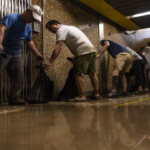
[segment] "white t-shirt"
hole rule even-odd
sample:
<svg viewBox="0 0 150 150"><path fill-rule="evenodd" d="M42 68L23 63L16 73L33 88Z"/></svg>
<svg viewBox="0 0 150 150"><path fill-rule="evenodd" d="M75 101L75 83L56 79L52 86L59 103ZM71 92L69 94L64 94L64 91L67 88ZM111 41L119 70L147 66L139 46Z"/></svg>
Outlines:
<svg viewBox="0 0 150 150"><path fill-rule="evenodd" d="M145 47L142 51L142 52L146 52L145 53L150 55L150 47L146 46L148 47Z"/></svg>
<svg viewBox="0 0 150 150"><path fill-rule="evenodd" d="M150 65L150 47L148 46L144 48L142 52L145 52L145 55L144 55L149 65Z"/></svg>
<svg viewBox="0 0 150 150"><path fill-rule="evenodd" d="M96 51L94 47L90 41L82 31L77 28L73 26L61 25L61 27L57 30L56 35L56 39L57 43L59 41L64 41L65 44L70 50L73 55L78 56L88 54L93 52L97 52Z"/></svg>

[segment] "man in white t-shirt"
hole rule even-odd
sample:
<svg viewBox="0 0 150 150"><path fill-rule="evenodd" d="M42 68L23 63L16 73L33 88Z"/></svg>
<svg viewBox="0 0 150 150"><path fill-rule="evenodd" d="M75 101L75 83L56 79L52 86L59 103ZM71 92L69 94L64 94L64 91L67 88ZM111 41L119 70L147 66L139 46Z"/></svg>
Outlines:
<svg viewBox="0 0 150 150"><path fill-rule="evenodd" d="M146 69L146 75L148 86L149 88L150 86L150 43L149 41L145 47L141 47L142 54L145 56L147 62Z"/></svg>
<svg viewBox="0 0 150 150"><path fill-rule="evenodd" d="M145 57L149 65L150 65L150 58L149 60L150 56L150 42L148 42L146 47L143 48L142 53Z"/></svg>
<svg viewBox="0 0 150 150"><path fill-rule="evenodd" d="M79 96L74 99L75 101L82 102L86 100L84 89L84 81L83 74L88 73L89 76L91 80L94 90L93 94L89 96L89 98L94 99L99 99L100 96L99 93L98 79L95 73L96 51L94 47L84 33L77 28L73 26L69 26L60 24L59 22L55 20L51 20L46 24L46 28L51 32L56 34L56 40L57 42L55 48L51 57L44 65L44 69L48 70L50 68L54 61L59 55L61 51L63 45L65 42L65 44L69 49L74 56L75 56L73 64L74 64L74 71L76 82L76 83L78 90Z"/></svg>

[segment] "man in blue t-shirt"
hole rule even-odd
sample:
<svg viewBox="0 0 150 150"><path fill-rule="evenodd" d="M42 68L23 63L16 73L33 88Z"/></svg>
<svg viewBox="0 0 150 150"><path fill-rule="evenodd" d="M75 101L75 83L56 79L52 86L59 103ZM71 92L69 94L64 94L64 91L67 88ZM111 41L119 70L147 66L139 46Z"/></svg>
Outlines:
<svg viewBox="0 0 150 150"><path fill-rule="evenodd" d="M0 26L0 52L1 54L3 50L7 55L7 59L2 59L2 61L0 65L0 78L1 76L1 72L3 72L5 67L10 78L10 94L8 98L8 102L10 105L17 104L25 104L25 103L20 97L21 90L23 78L23 68L21 54L21 47L23 43L23 41L25 41L27 45L36 57L38 61L42 61L43 60L43 56L39 53L35 46L31 36L31 28L29 24L30 23L32 23L36 21L41 21L41 18L43 14L43 12L40 7L35 5L31 5L23 14L10 14L1 19ZM0 83L0 87L1 89L1 85Z"/></svg>
<svg viewBox="0 0 150 150"><path fill-rule="evenodd" d="M103 40L101 41L100 42L101 46L103 47L101 51L98 55L97 58L101 56L103 53L103 52L107 50L111 56L115 59L113 71L112 73L113 77L112 82L113 86L112 90L108 95L108 97L114 97L119 95L117 91L117 87L119 82L119 75L122 83L123 89L121 94L125 96L127 95L127 90L126 92L127 84L126 79L124 75L127 72L129 72L132 65L134 61L134 53L131 52L127 50L128 49L124 46L109 40Z"/></svg>

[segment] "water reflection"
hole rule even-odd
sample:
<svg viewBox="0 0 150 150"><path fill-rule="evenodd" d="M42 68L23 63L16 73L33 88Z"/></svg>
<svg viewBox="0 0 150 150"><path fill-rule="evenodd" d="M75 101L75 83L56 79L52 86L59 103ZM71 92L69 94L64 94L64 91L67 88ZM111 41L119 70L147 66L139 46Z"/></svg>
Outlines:
<svg viewBox="0 0 150 150"><path fill-rule="evenodd" d="M107 105L103 106L100 102L87 103L81 104L66 104L66 103L59 105L52 104L48 105L32 105L24 110L17 112L7 114L3 115L0 115L0 149L3 150L65 150L121 150L149 150L150 144L150 116L149 101L143 104L141 101L137 106L125 105L121 106L117 106L117 102L113 101L111 105ZM125 98L123 101L126 102Z"/></svg>
<svg viewBox="0 0 150 150"><path fill-rule="evenodd" d="M125 150L143 150L144 148L148 150L150 145L149 136L149 105L145 106L143 106L140 102L138 106L130 106L126 105L118 107L116 106L113 107L114 111L114 121L118 137L114 142L112 146L112 150L120 149Z"/></svg>

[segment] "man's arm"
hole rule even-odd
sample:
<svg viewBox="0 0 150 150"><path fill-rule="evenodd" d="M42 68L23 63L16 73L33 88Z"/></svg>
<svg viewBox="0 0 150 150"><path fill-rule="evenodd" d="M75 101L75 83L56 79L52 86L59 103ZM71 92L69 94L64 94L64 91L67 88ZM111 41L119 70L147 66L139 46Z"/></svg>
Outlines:
<svg viewBox="0 0 150 150"><path fill-rule="evenodd" d="M2 44L5 33L5 32L7 29L7 28L4 24L0 24L0 50L4 51L3 50L3 48Z"/></svg>
<svg viewBox="0 0 150 150"><path fill-rule="evenodd" d="M52 64L55 60L59 55L62 49L62 47L64 43L64 41L59 41L58 43L57 41L55 48L49 61L50 61Z"/></svg>
<svg viewBox="0 0 150 150"><path fill-rule="evenodd" d="M58 41L56 44L55 48L50 59L44 64L43 69L46 70L44 69L48 70L52 65L55 60L59 55L62 49L62 47L64 43L64 41Z"/></svg>
<svg viewBox="0 0 150 150"><path fill-rule="evenodd" d="M32 52L34 55L35 53L35 57L36 56L38 61L43 61L43 57L36 48L34 42L32 41L26 41L26 43L29 48Z"/></svg>
<svg viewBox="0 0 150 150"><path fill-rule="evenodd" d="M97 56L97 58L101 56L104 52L105 51L107 50L110 45L108 41L105 41L104 44L105 44L101 51Z"/></svg>
<svg viewBox="0 0 150 150"><path fill-rule="evenodd" d="M13 14L9 14L9 15L4 16L1 21L0 26L0 50L4 50L3 49L2 43L4 38L5 32L5 31L10 29L12 27L16 20L16 18Z"/></svg>

